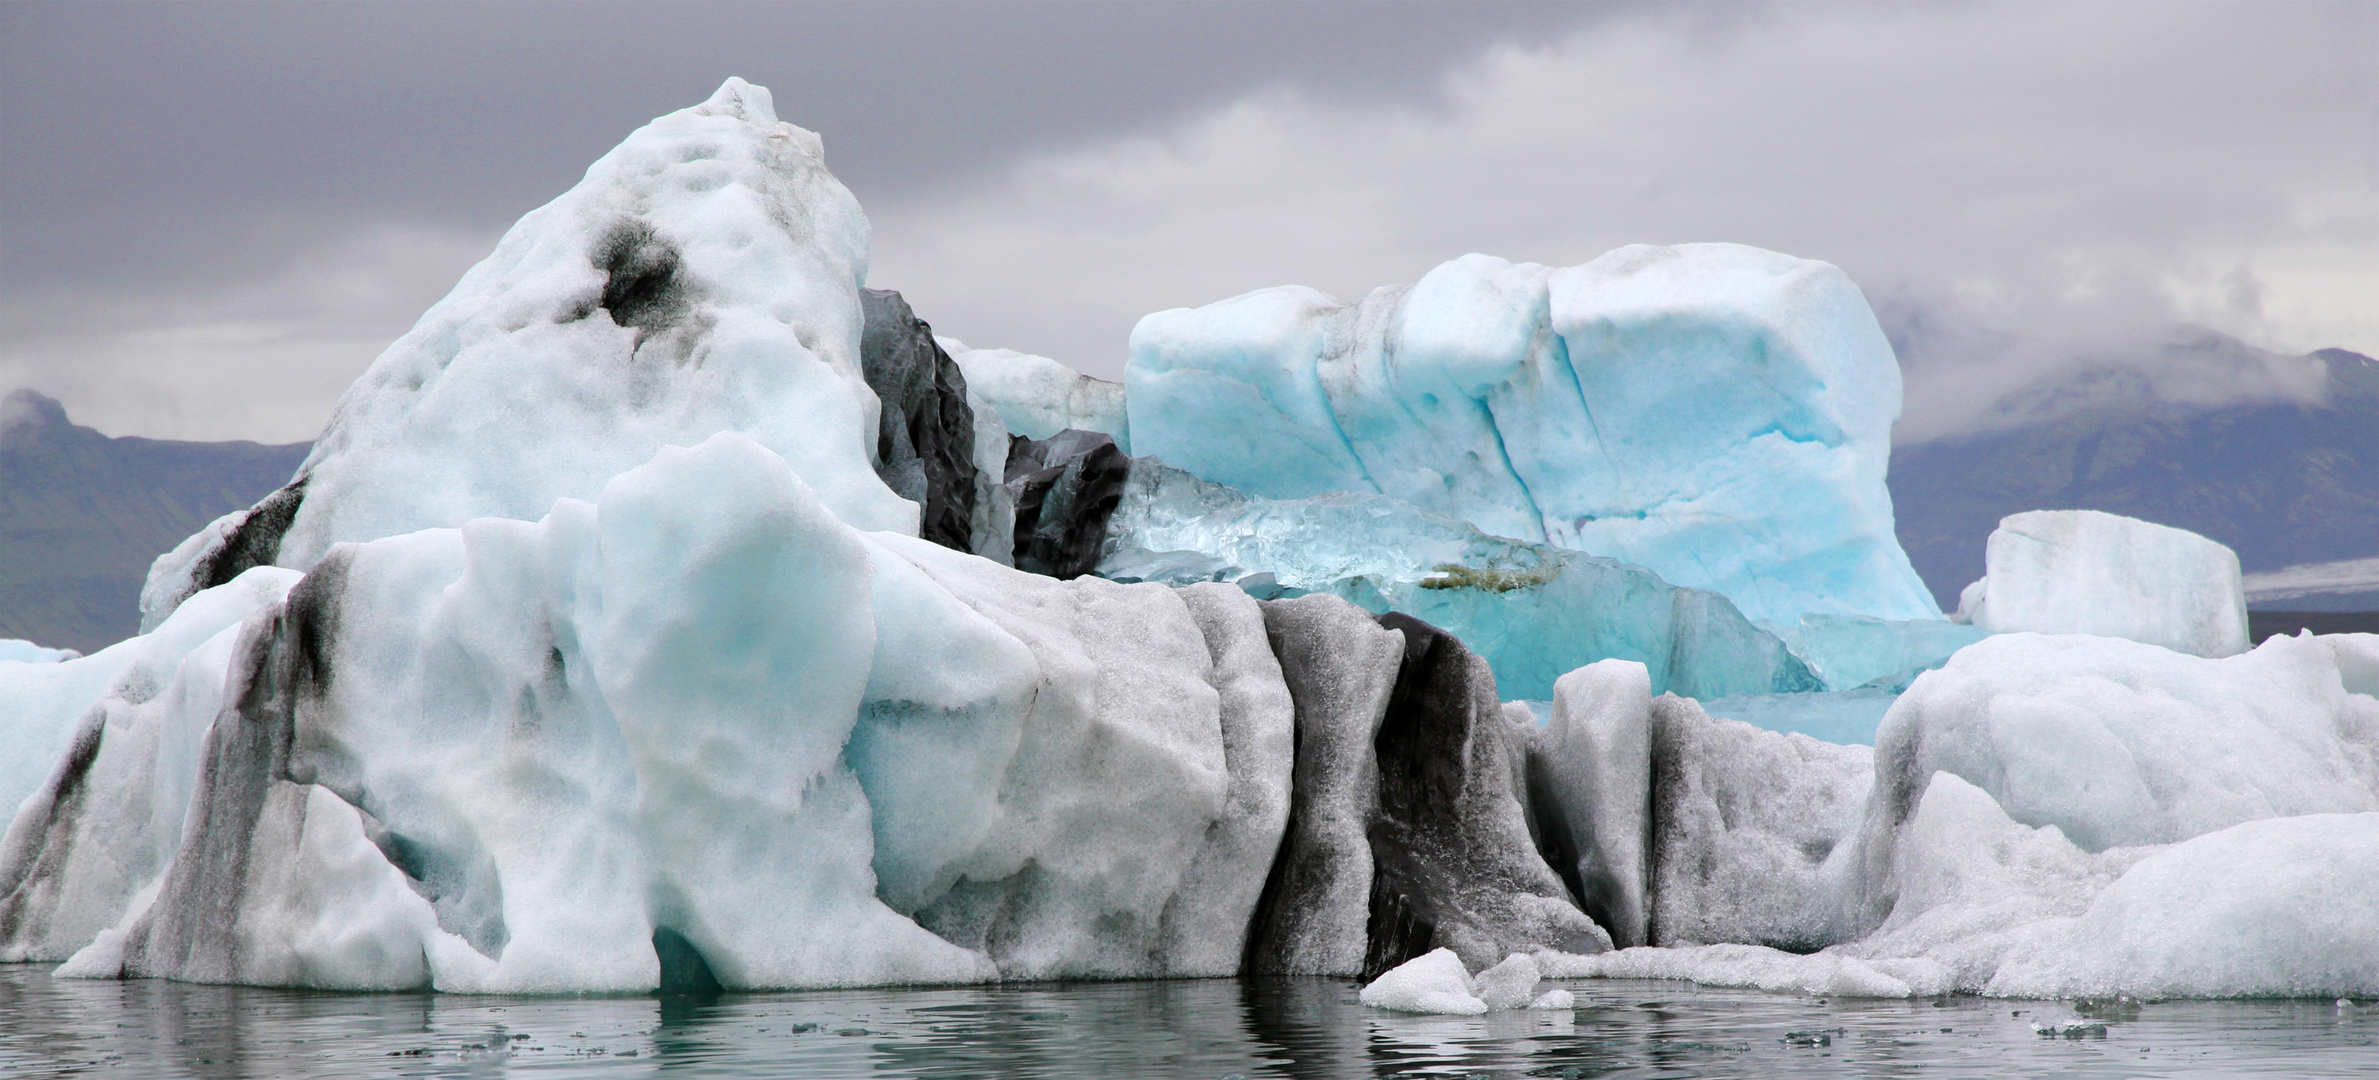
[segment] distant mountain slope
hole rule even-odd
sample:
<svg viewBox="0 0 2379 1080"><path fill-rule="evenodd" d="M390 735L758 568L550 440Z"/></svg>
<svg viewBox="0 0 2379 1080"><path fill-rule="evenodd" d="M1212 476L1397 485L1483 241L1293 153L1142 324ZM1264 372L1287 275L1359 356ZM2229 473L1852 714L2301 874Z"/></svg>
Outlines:
<svg viewBox="0 0 2379 1080"><path fill-rule="evenodd" d="M134 634L139 626L138 595L151 561L217 516L252 504L287 481L311 445L266 446L250 442L201 443L113 437L71 423L59 402L29 390L17 390L0 403L0 638L20 638L89 652Z"/></svg>
<svg viewBox="0 0 2379 1080"><path fill-rule="evenodd" d="M2379 361L2334 348L2311 355L2328 367L2329 387L2324 405L2265 404L2206 409L2162 402L2130 372L2102 369L2041 389L2013 405L2043 419L2019 428L1895 448L1889 477L1899 538L1916 568L1946 609L1954 608L1960 588L1982 574L1984 541L2003 515L2030 509L2098 509L2196 531L2233 547L2248 573L2379 555ZM2047 398L2067 407L2041 408ZM2300 600L2283 606L2318 607Z"/></svg>

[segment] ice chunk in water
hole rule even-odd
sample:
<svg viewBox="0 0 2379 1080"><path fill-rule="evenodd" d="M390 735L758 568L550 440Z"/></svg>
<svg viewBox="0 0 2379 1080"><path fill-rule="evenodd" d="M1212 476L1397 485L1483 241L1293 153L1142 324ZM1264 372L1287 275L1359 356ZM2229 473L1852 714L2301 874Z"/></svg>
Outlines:
<svg viewBox="0 0 2379 1080"><path fill-rule="evenodd" d="M1359 999L1367 1006L1400 1012L1475 1015L1487 1012L1491 1006L1473 993L1473 980L1452 949L1438 948L1390 970L1360 990Z"/></svg>
<svg viewBox="0 0 2379 1080"><path fill-rule="evenodd" d="M1491 1009L1509 1009L1525 1007L1536 999L1541 976L1536 961L1528 954L1515 952L1502 961L1478 973L1473 982L1475 995Z"/></svg>

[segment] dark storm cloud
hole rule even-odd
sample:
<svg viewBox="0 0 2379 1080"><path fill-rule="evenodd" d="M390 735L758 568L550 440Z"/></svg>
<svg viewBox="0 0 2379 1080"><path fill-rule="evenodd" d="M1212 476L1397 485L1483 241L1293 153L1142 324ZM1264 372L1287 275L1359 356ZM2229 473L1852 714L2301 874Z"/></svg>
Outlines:
<svg viewBox="0 0 2379 1080"><path fill-rule="evenodd" d="M2126 5L834 4L0 4L0 386L45 389L102 430L173 437L299 439L317 430L340 390L526 211L567 189L593 160L646 120L702 100L730 73L772 88L781 116L823 133L831 165L866 205L876 237L870 284L903 289L937 327L973 344L1035 350L1114 378L1133 322L1147 312L1295 282L1351 297L1468 251L1570 265L1624 243L1732 240L1838 263L1861 283L1902 346L1910 393L1902 438L1925 438L1978 422L1999 396L2079 358L2120 354L2155 369L2174 323L2201 323L2273 349L2379 348L2379 3ZM2293 368L2183 373L2187 393L2301 394Z"/></svg>
<svg viewBox="0 0 2379 1080"><path fill-rule="evenodd" d="M1346 101L1417 100L1432 94L1444 66L1498 39L1556 34L1601 11L1552 4L686 4L277 4L10 3L0 8L0 181L10 222L0 241L0 287L18 290L97 282L169 282L203 266L216 275L274 265L305 240L370 217L494 229L566 189L592 160L645 120L703 99L729 74L772 87L783 117L825 134L836 172L865 200L968 182L1026 155L1172 119L1275 82Z"/></svg>

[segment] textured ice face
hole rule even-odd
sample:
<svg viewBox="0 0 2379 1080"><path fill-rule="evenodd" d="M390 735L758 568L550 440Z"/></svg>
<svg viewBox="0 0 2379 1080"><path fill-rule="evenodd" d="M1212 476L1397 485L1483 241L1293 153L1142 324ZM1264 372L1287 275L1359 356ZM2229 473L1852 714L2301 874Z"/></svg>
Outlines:
<svg viewBox="0 0 2379 1080"><path fill-rule="evenodd" d="M2035 826L2054 825L2084 849L2168 843L2263 817L2379 810L2379 636L2273 638L2251 653L2209 660L2120 639L2005 633L1966 648L1942 669L1920 677L1887 714L1877 737L1878 792L1867 822L1870 845L1889 844L1880 830L1909 814L1933 771L1947 771L1989 793L2014 820Z"/></svg>
<svg viewBox="0 0 2379 1080"><path fill-rule="evenodd" d="M1840 941L1839 897L1851 868L1842 843L1857 833L1871 781L1872 755L1865 747L1838 746L1709 717L1695 702L1669 694L1652 698L1641 665L1606 660L1563 677L1548 725L1535 732L1529 761L1542 845L1591 913L1622 946L1752 942L1804 951Z"/></svg>
<svg viewBox="0 0 2379 1080"><path fill-rule="evenodd" d="M18 814L0 854L0 957L9 961L63 960L112 922L136 893L155 882L179 845L198 772L201 743L223 703L226 680L243 627L255 613L272 609L300 577L293 571L257 567L228 584L195 597L156 631L83 659L0 680L0 713L17 721L0 739L11 748L11 788L0 795Z"/></svg>
<svg viewBox="0 0 2379 1080"><path fill-rule="evenodd" d="M2097 511L2031 511L2004 518L1986 543L1986 577L1968 586L1961 598L1959 619L1988 630L2122 637L2202 657L2227 657L2248 649L2245 600L2238 560L2229 548L2195 533Z"/></svg>
<svg viewBox="0 0 2379 1080"><path fill-rule="evenodd" d="M1583 266L1558 270L1473 255L1441 265L1408 289L1383 289L1350 306L1303 287L1266 290L1199 308L1154 313L1135 328L1126 380L1135 451L1258 496L1286 499L1349 491L1383 493L1497 534L1647 565L1670 582L1722 592L1751 617L1791 625L1810 612L1921 620L1940 615L1894 539L1884 471L1900 396L1897 363L1857 288L1834 267L1734 245L1623 248Z"/></svg>
<svg viewBox="0 0 2379 1080"><path fill-rule="evenodd" d="M13 811L51 779L81 727L104 712L126 723L126 710L142 708L184 679L183 662L217 636L233 631L253 613L276 604L300 575L286 570L249 575L194 598L187 610L146 635L129 639L87 657L0 668L0 747L0 807ZM194 671L187 679L193 686L205 677Z"/></svg>
<svg viewBox="0 0 2379 1080"><path fill-rule="evenodd" d="M240 638L210 645L214 698L171 711L181 751L136 733L105 738L96 790L122 803L154 773L181 783L196 823L134 831L140 817L49 815L65 827L162 844L143 877L83 890L33 945L57 953L87 940L74 972L345 987L525 991L637 990L666 985L821 986L1024 978L1233 974L1289 815L1294 706L1256 600L1227 584L1186 589L1029 575L913 537L851 530L766 447L728 432L619 475L591 502L563 499L539 522L488 519L340 548ZM93 876L68 847L28 831L23 865L62 861ZM221 589L200 594L149 642L210 611Z"/></svg>
<svg viewBox="0 0 2379 1080"><path fill-rule="evenodd" d="M857 528L916 534L919 508L888 489L873 470L880 410L860 371L861 287L867 267L868 225L852 195L827 170L818 136L775 118L767 91L732 78L708 102L652 121L592 165L577 187L527 215L349 389L301 470L302 496L276 520L250 529L263 561L306 570L338 542L367 540L489 517L537 520L561 497L586 498L666 445L690 446L719 431L739 431L786 459L833 514ZM176 584L237 536L181 551L154 570L143 623L152 626L190 587Z"/></svg>

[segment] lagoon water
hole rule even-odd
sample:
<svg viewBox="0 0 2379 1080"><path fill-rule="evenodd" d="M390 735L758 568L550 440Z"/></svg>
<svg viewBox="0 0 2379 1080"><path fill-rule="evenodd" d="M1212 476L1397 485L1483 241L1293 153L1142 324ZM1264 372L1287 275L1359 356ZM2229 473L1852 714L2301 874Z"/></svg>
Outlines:
<svg viewBox="0 0 2379 1080"><path fill-rule="evenodd" d="M2044 1038L2031 1029L2033 1018L2071 1012L2059 1004L1966 998L1874 1001L1707 989L1669 982L1572 980L1576 1010L1460 1018L1390 1015L1359 1006L1352 983L1322 979L1202 980L727 995L710 1001L640 997L515 998L425 994L338 994L141 981L56 981L45 965L0 965L0 1074L229 1079L255 1077L731 1077L1106 1078L1631 1077L2371 1077L2379 1074L2379 1001L2183 1001L2151 1003L2110 1016L2104 1037Z"/></svg>

